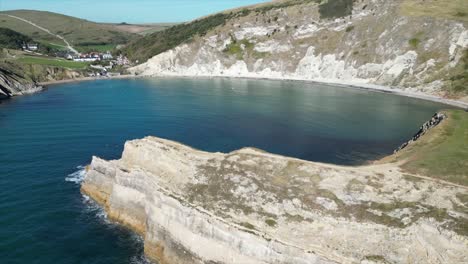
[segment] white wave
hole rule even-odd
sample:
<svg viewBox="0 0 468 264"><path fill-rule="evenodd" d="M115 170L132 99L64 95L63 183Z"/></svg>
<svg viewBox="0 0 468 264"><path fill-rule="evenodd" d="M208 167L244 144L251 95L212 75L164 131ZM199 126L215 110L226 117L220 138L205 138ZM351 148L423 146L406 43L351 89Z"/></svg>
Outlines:
<svg viewBox="0 0 468 264"><path fill-rule="evenodd" d="M96 202L88 196L83 194L82 196L83 198L83 203L85 206L85 211L90 213L95 214L96 217L102 221L107 224L112 224L109 220L107 216L107 214L103 207L102 207Z"/></svg>
<svg viewBox="0 0 468 264"><path fill-rule="evenodd" d="M76 184L81 184L85 177L86 167L81 165L76 167L78 170L66 176L65 181L70 182L72 182Z"/></svg>

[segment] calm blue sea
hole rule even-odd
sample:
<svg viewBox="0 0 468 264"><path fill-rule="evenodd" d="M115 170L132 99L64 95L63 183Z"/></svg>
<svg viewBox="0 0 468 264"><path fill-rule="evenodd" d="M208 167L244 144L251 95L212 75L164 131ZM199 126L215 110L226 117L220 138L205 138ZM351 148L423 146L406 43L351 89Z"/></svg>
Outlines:
<svg viewBox="0 0 468 264"><path fill-rule="evenodd" d="M130 79L126 80L105 80L56 85L38 94L18 97L0 102L0 263L144 263L142 242L136 235L107 221L101 209L80 194L79 183L82 173L81 167L89 163L93 154L109 160L119 158L125 141L151 135L172 139L203 150L227 152L247 146L252 146L275 153L316 161L355 165L387 155L408 138L436 111L445 107L439 104L387 94L297 82L232 79Z"/></svg>

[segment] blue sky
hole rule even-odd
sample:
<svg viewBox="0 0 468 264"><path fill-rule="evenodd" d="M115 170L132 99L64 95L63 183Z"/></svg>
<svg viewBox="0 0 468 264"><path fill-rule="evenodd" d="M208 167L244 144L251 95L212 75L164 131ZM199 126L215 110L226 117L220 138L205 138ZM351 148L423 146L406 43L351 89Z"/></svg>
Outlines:
<svg viewBox="0 0 468 264"><path fill-rule="evenodd" d="M261 2L267 2L264 0L0 0L0 10L25 9L31 9L55 12L87 19L98 22L117 22L140 23L165 22L179 22L191 20L195 18L230 8L248 5Z"/></svg>

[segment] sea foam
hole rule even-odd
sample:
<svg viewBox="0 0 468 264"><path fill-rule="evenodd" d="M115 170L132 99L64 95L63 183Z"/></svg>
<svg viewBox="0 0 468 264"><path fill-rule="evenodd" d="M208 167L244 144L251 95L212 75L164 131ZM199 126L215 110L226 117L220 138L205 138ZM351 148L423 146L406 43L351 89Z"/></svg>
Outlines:
<svg viewBox="0 0 468 264"><path fill-rule="evenodd" d="M86 167L81 165L76 167L78 170L66 176L65 181L70 182L72 182L76 184L82 184L80 183L84 180L86 169Z"/></svg>

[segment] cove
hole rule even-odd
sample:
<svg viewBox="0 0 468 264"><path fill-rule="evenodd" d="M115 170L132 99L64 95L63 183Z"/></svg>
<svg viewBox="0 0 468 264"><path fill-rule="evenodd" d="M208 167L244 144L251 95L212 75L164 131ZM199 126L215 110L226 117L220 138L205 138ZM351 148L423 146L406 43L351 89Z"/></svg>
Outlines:
<svg viewBox="0 0 468 264"><path fill-rule="evenodd" d="M0 191L0 251L4 263L145 263L141 241L129 231L106 222L100 210L80 195L79 186L64 179L79 181L79 167L88 164L93 154L107 159L119 158L126 140L152 135L177 141L202 150L227 152L249 146L280 154L308 160L348 165L358 165L387 155L416 132L419 126L439 110L448 106L427 101L368 91L301 82L236 79L200 79L165 78L161 79L139 79L105 80L55 85L38 94L14 98L0 103Z"/></svg>

